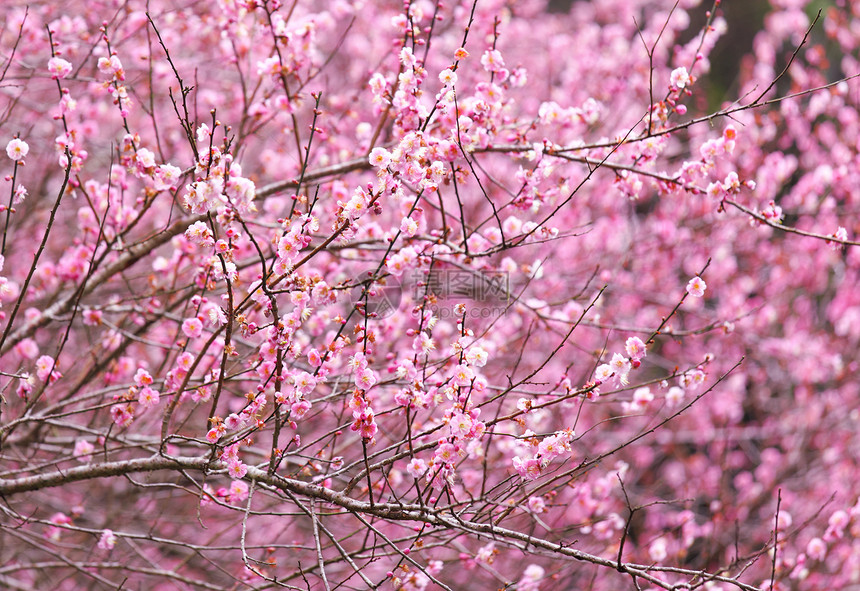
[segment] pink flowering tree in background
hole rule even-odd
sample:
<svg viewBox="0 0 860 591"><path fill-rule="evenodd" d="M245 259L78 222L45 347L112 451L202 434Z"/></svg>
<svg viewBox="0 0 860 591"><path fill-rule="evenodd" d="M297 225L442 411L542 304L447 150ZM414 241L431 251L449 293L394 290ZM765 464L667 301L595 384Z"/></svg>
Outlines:
<svg viewBox="0 0 860 591"><path fill-rule="evenodd" d="M710 589L846 589L860 584L859 429L860 231L860 4L846 0L760 2L762 24L751 39L734 37L718 2L643 0L575 1L558 13L539 0L356 1L242 0L5 0L0 23L0 205L0 587L11 589ZM751 50L732 59L733 79L719 83L719 47L734 43Z"/></svg>

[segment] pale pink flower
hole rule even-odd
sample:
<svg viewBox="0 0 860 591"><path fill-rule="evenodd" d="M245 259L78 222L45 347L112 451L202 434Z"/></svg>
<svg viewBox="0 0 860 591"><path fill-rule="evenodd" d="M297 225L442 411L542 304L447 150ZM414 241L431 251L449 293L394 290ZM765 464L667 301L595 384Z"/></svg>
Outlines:
<svg viewBox="0 0 860 591"><path fill-rule="evenodd" d="M684 390L677 386L672 386L667 392L665 396L666 402L670 408L678 406L683 399L685 394Z"/></svg>
<svg viewBox="0 0 860 591"><path fill-rule="evenodd" d="M464 438L468 435L472 428L472 420L470 416L464 413L456 413L449 422L449 427L453 436L460 438Z"/></svg>
<svg viewBox="0 0 860 591"><path fill-rule="evenodd" d="M116 55L113 55L108 58L106 57L99 58L97 65L98 68L101 73L112 76L120 80L124 80L124 74L121 62Z"/></svg>
<svg viewBox="0 0 860 591"><path fill-rule="evenodd" d="M387 86L386 81L384 77L381 73L377 72L372 75L368 83L368 84L372 92L375 96L381 97Z"/></svg>
<svg viewBox="0 0 860 591"><path fill-rule="evenodd" d="M248 484L240 480L232 480L228 491L229 497L229 501L234 504L246 500L249 494L249 489Z"/></svg>
<svg viewBox="0 0 860 591"><path fill-rule="evenodd" d="M469 366L461 364L455 368L452 378L453 383L458 386L468 386L475 377L475 373Z"/></svg>
<svg viewBox="0 0 860 591"><path fill-rule="evenodd" d="M418 351L424 354L428 354L436 348L434 340L425 332L423 332L414 339L413 346L413 350Z"/></svg>
<svg viewBox="0 0 860 591"><path fill-rule="evenodd" d="M209 443L216 443L226 430L223 426L219 425L218 427L213 427L207 432L206 439Z"/></svg>
<svg viewBox="0 0 860 591"><path fill-rule="evenodd" d="M215 243L214 248L215 252L219 254L223 254L227 253L230 249L230 245L225 239L220 239Z"/></svg>
<svg viewBox="0 0 860 591"><path fill-rule="evenodd" d="M479 549L475 556L475 561L481 563L488 564L492 564L498 552L495 548L495 542L490 542Z"/></svg>
<svg viewBox="0 0 860 591"><path fill-rule="evenodd" d="M670 75L670 82L673 87L679 89L685 88L691 82L691 78L685 67L679 67L672 71Z"/></svg>
<svg viewBox="0 0 860 591"><path fill-rule="evenodd" d="M141 405L148 408L149 407L156 406L160 400L160 395L158 391L148 387L144 387L139 391L138 401Z"/></svg>
<svg viewBox="0 0 860 591"><path fill-rule="evenodd" d="M14 194L14 198L13 203L17 205L21 203L25 200L28 195L28 192L25 186L21 184L17 184L19 185L15 188Z"/></svg>
<svg viewBox="0 0 860 591"><path fill-rule="evenodd" d="M227 469L229 474L231 478L236 479L240 479L244 477L247 473L247 466L239 460L234 460L229 463Z"/></svg>
<svg viewBox="0 0 860 591"><path fill-rule="evenodd" d="M484 367L488 359L488 352L482 348L477 346L472 346L467 352L465 357L467 362L476 367Z"/></svg>
<svg viewBox="0 0 860 591"><path fill-rule="evenodd" d="M707 287L705 281L701 277L697 276L689 281L686 287L686 290L691 296L699 298L703 296Z"/></svg>
<svg viewBox="0 0 860 591"><path fill-rule="evenodd" d="M540 476L541 472L540 462L534 458L528 458L524 460L518 457L514 457L512 461L514 468L521 477L530 480L535 480Z"/></svg>
<svg viewBox="0 0 860 591"><path fill-rule="evenodd" d="M385 148L377 147L370 152L369 159L370 164L376 168L383 169L387 167L391 162L391 154Z"/></svg>
<svg viewBox="0 0 860 591"><path fill-rule="evenodd" d="M53 541L59 541L63 530L62 525L70 525L72 522L71 518L60 512L56 512L50 519L50 523L54 525L47 528L44 535L49 539Z"/></svg>
<svg viewBox="0 0 860 591"><path fill-rule="evenodd" d="M568 442L557 435L552 435L543 439L538 446L538 454L544 462L548 462L569 450L569 446Z"/></svg>
<svg viewBox="0 0 860 591"><path fill-rule="evenodd" d="M832 235L836 240L843 241L848 241L848 236L847 231L845 227L839 226L837 230ZM834 250L840 250L844 245L840 242L831 242L830 247Z"/></svg>
<svg viewBox="0 0 860 591"><path fill-rule="evenodd" d="M633 399L629 405L630 411L635 412L640 412L645 410L650 402L655 398L648 387L641 387L634 391Z"/></svg>
<svg viewBox="0 0 860 591"><path fill-rule="evenodd" d="M72 64L64 59L57 57L53 57L48 62L48 69L51 74L52 79L58 79L65 78L72 70Z"/></svg>
<svg viewBox="0 0 860 591"><path fill-rule="evenodd" d="M94 451L94 446L89 442L83 439L78 439L75 444L74 455L79 462L87 463L92 460L92 456L90 454Z"/></svg>
<svg viewBox="0 0 860 591"><path fill-rule="evenodd" d="M192 353L186 351L179 355L176 362L177 367L181 369L186 371L190 369L194 361L194 357Z"/></svg>
<svg viewBox="0 0 860 591"><path fill-rule="evenodd" d="M501 53L497 50L487 50L482 56L480 62L486 71L497 72L505 68L505 63Z"/></svg>
<svg viewBox="0 0 860 591"><path fill-rule="evenodd" d="M27 155L29 151L29 147L27 143L18 138L13 139L7 144L6 149L7 156L11 159L16 162L23 160Z"/></svg>
<svg viewBox="0 0 860 591"><path fill-rule="evenodd" d="M212 503L214 499L214 492L209 484L204 484L202 493L200 497L200 506L203 507L208 505Z"/></svg>
<svg viewBox="0 0 860 591"><path fill-rule="evenodd" d="M200 319L196 317L192 317L184 320L182 324L182 331L188 338L197 338L201 336L203 325Z"/></svg>
<svg viewBox="0 0 860 591"><path fill-rule="evenodd" d="M646 346L640 338L635 336L627 338L625 345L625 350L630 359L637 361L646 356Z"/></svg>
<svg viewBox="0 0 860 591"><path fill-rule="evenodd" d="M686 389L694 390L706 380L706 374L700 369L695 369L685 373L679 378L679 382L682 387Z"/></svg>
<svg viewBox="0 0 860 591"><path fill-rule="evenodd" d="M344 212L347 217L353 220L360 218L368 210L369 200L367 195L364 191L359 189L353 195L343 207Z"/></svg>
<svg viewBox="0 0 860 591"><path fill-rule="evenodd" d="M842 510L836 510L830 517L828 521L828 527L823 538L826 540L832 540L844 537L844 531L850 521L850 517L848 513Z"/></svg>
<svg viewBox="0 0 860 591"><path fill-rule="evenodd" d="M98 543L98 548L104 550L110 550L114 548L117 540L115 535L113 531L109 529L105 529L102 533Z"/></svg>
<svg viewBox="0 0 860 591"><path fill-rule="evenodd" d="M667 556L666 542L664 538L660 537L653 541L649 548L649 555L652 561L659 563L663 561Z"/></svg>
<svg viewBox="0 0 860 591"><path fill-rule="evenodd" d="M608 378L612 376L613 372L612 367L608 364L601 364L596 368L595 373L595 380L601 383L605 382Z"/></svg>
<svg viewBox="0 0 860 591"><path fill-rule="evenodd" d="M129 405L124 405L120 406L112 406L110 412L114 423L119 427L125 428L132 424L134 419L134 415Z"/></svg>
<svg viewBox="0 0 860 591"><path fill-rule="evenodd" d="M359 433L365 441L372 441L375 435L378 431L378 427L374 421L369 423L363 423L359 429Z"/></svg>
<svg viewBox="0 0 860 591"><path fill-rule="evenodd" d="M29 338L23 340L15 347L15 351L22 356L28 359L35 359L39 353L39 349L37 343L33 340Z"/></svg>
<svg viewBox="0 0 860 591"><path fill-rule="evenodd" d="M198 221L188 227L188 228L185 232L185 236L190 242L202 245L211 246L214 242L211 230L207 224L201 221Z"/></svg>
<svg viewBox="0 0 860 591"><path fill-rule="evenodd" d="M41 355L36 362L36 373L39 379L43 381L47 381L54 366L54 359L47 355Z"/></svg>
<svg viewBox="0 0 860 591"><path fill-rule="evenodd" d="M533 496L528 499L528 506L529 510L533 513L538 514L542 513L546 511L546 504L543 497L537 496Z"/></svg>
<svg viewBox="0 0 860 591"><path fill-rule="evenodd" d="M541 580L543 580L545 575L545 570L541 567L535 564L530 564L525 570L516 587L518 591L539 591Z"/></svg>
<svg viewBox="0 0 860 591"><path fill-rule="evenodd" d="M524 398L519 398L516 405L517 409L525 414L531 412L533 404L533 400Z"/></svg>
<svg viewBox="0 0 860 591"><path fill-rule="evenodd" d="M619 353L614 353L609 365L612 369L617 381L622 385L627 385L627 376L631 368L631 365L628 359Z"/></svg>
<svg viewBox="0 0 860 591"><path fill-rule="evenodd" d="M400 228L403 233L407 236L412 237L417 233L418 229L418 225L416 221L410 217L406 217L402 220Z"/></svg>
<svg viewBox="0 0 860 591"><path fill-rule="evenodd" d="M724 153L724 142L720 139L709 139L701 145L699 151L704 161L712 161L717 156Z"/></svg>
<svg viewBox="0 0 860 591"><path fill-rule="evenodd" d="M226 429L231 430L235 430L241 426L241 419L236 413L232 413L225 418L223 424Z"/></svg>
<svg viewBox="0 0 860 591"><path fill-rule="evenodd" d="M374 373L372 369L364 369L356 374L355 379L355 385L364 390L369 390L372 386L376 384L377 380Z"/></svg>
<svg viewBox="0 0 860 591"><path fill-rule="evenodd" d="M444 464L450 464L455 462L458 456L457 449L453 444L445 442L439 445L434 454L434 460L435 460Z"/></svg>
<svg viewBox="0 0 860 591"><path fill-rule="evenodd" d="M413 247L405 247L389 258L386 264L388 271L393 275L398 277L402 275L406 270L415 260L417 256L417 253Z"/></svg>
<svg viewBox="0 0 860 591"><path fill-rule="evenodd" d="M292 378L297 391L303 394L308 394L317 386L317 378L307 372L301 371Z"/></svg>
<svg viewBox="0 0 860 591"><path fill-rule="evenodd" d="M148 386L153 383L153 379L149 372L143 368L139 368L136 372L134 378L135 385L139 387Z"/></svg>
<svg viewBox="0 0 860 591"><path fill-rule="evenodd" d="M783 209L772 200L768 204L768 205L761 213L762 217L763 217L768 221L775 223L780 223L783 217Z"/></svg>
<svg viewBox="0 0 860 591"><path fill-rule="evenodd" d="M719 198L722 194L724 190L723 185L718 182L711 182L706 189L706 193L710 198L715 199Z"/></svg>
<svg viewBox="0 0 860 591"><path fill-rule="evenodd" d="M806 552L807 556L814 560L822 560L825 558L827 551L827 544L820 538L816 537L811 539L807 545Z"/></svg>
<svg viewBox="0 0 860 591"><path fill-rule="evenodd" d="M406 470L408 474L414 478L419 478L424 475L427 470L427 465L425 461L421 459L417 458L413 458L407 466Z"/></svg>
<svg viewBox="0 0 860 591"><path fill-rule="evenodd" d="M291 417L294 419L301 419L310 409L312 405L310 401L306 400L301 400L296 402L291 405Z"/></svg>
<svg viewBox="0 0 860 591"><path fill-rule="evenodd" d="M736 172L733 171L728 173L723 182L722 186L725 191L729 193L738 193L740 190L741 184L738 176Z"/></svg>
<svg viewBox="0 0 860 591"><path fill-rule="evenodd" d="M368 364L366 359L364 355L361 351L357 351L354 355L350 357L347 364L350 369L357 373L358 372L367 368Z"/></svg>
<svg viewBox="0 0 860 591"><path fill-rule="evenodd" d="M166 190L174 187L178 181L182 173L181 169L176 166L168 164L162 164L155 170L155 177L156 181L155 186L156 190Z"/></svg>
<svg viewBox="0 0 860 591"><path fill-rule="evenodd" d="M457 81L457 74L449 68L444 70L439 74L439 79L441 83L445 86L454 86Z"/></svg>
<svg viewBox="0 0 860 591"><path fill-rule="evenodd" d="M151 150L144 148L139 148L135 154L135 162L139 171L143 172L152 169L156 166L155 154Z"/></svg>

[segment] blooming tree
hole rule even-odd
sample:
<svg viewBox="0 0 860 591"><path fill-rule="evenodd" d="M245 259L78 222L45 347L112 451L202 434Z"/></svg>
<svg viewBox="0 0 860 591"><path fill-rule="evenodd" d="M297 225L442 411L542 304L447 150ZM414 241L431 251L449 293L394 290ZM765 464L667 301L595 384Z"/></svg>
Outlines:
<svg viewBox="0 0 860 591"><path fill-rule="evenodd" d="M860 305L857 209L860 205L860 3L773 0L728 92L713 80L711 59L732 34L718 1L619 0L577 1L558 14L540 0L283 1L279 0L6 0L0 30L0 133L5 149L0 220L0 587L12 589L618 589L834 589L860 583L860 506L857 496Z"/></svg>

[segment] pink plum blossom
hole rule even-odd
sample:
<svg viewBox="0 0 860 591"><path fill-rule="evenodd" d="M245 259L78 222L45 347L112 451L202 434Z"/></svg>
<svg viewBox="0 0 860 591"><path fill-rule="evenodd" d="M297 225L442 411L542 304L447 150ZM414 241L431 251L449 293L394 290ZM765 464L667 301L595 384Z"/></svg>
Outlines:
<svg viewBox="0 0 860 591"><path fill-rule="evenodd" d="M707 287L705 281L700 277L696 276L689 281L686 288L687 291L691 296L699 298L703 296Z"/></svg>
<svg viewBox="0 0 860 591"><path fill-rule="evenodd" d="M16 138L11 140L7 143L6 150L7 156L14 161L18 162L24 159L27 155L29 151L29 147L27 143L20 139Z"/></svg>

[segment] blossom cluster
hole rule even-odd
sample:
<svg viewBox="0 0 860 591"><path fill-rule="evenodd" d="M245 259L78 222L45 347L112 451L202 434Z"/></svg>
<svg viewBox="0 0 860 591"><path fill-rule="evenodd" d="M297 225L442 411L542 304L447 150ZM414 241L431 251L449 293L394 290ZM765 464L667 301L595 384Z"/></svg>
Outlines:
<svg viewBox="0 0 860 591"><path fill-rule="evenodd" d="M565 2L375 2L246 0L182 3L165 0L35 1L1 6L3 174L0 225L0 565L0 585L15 588L199 588L270 587L613 589L630 583L657 588L848 588L860 578L856 418L860 306L857 207L860 94L856 7L835 1L815 26L813 2L769 1L755 38L746 39L734 5L690 0L622 0Z"/></svg>

